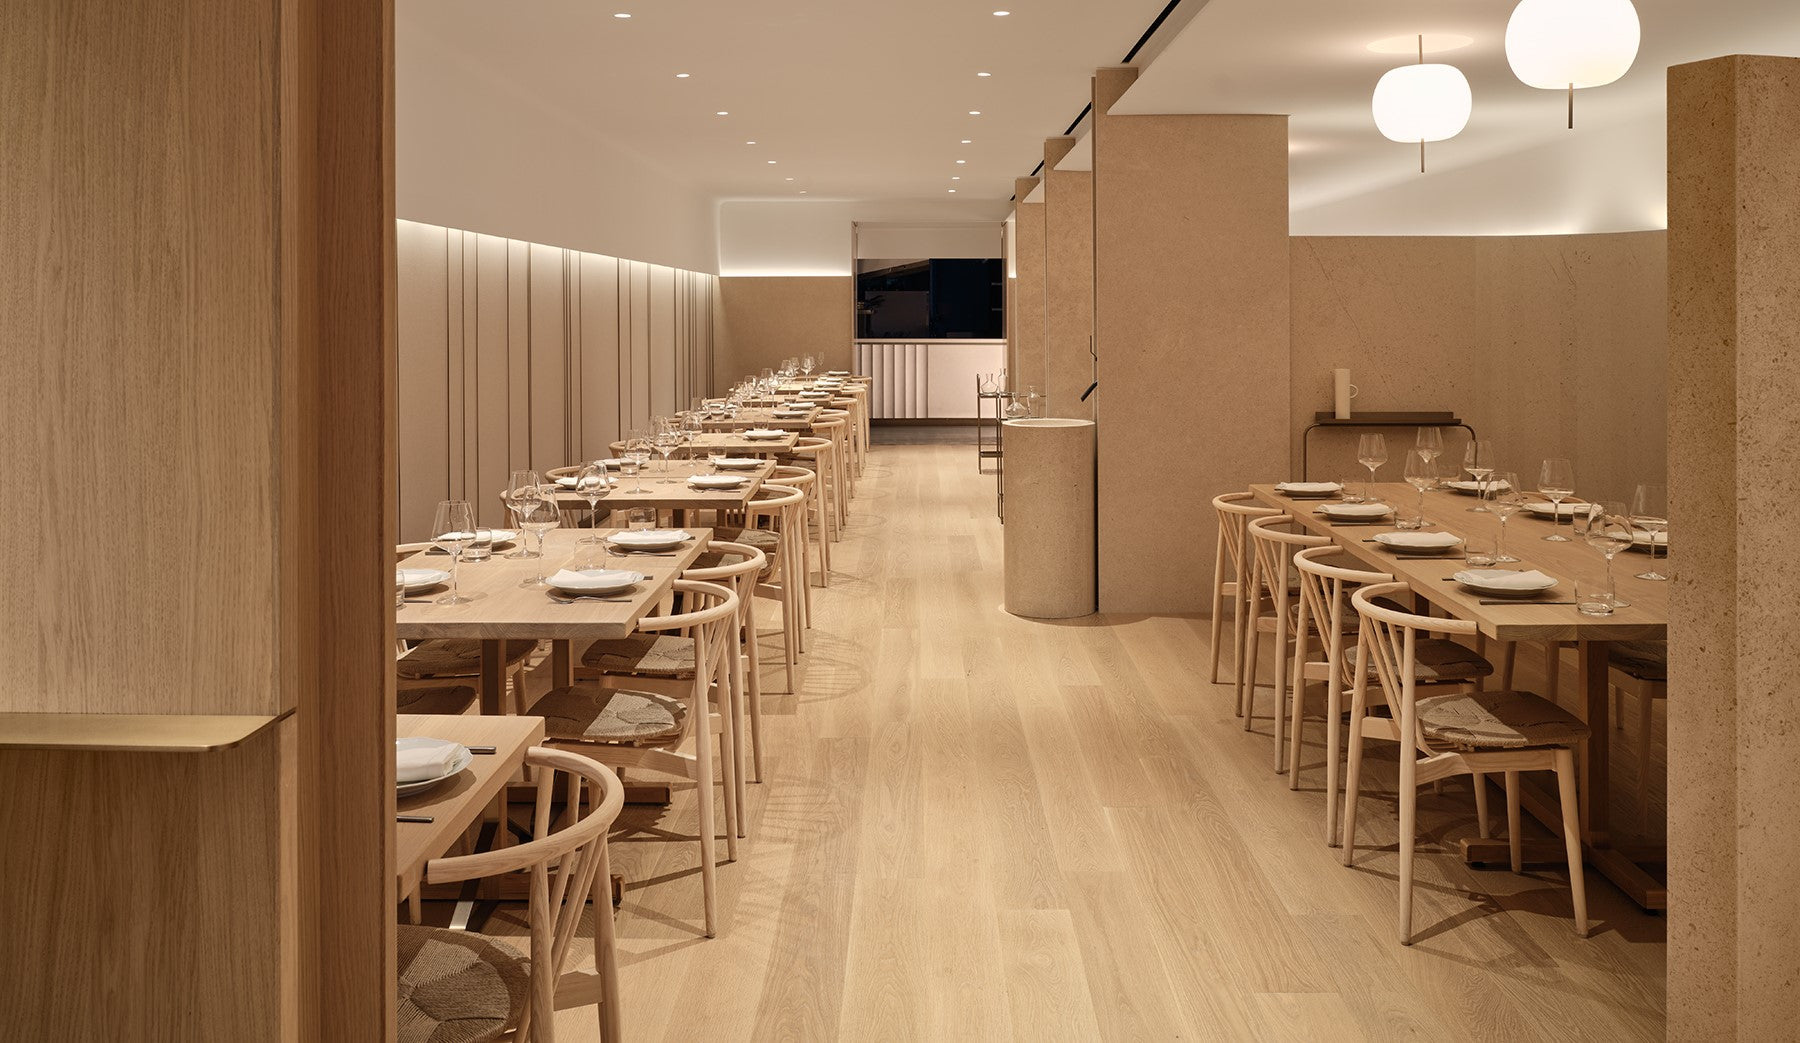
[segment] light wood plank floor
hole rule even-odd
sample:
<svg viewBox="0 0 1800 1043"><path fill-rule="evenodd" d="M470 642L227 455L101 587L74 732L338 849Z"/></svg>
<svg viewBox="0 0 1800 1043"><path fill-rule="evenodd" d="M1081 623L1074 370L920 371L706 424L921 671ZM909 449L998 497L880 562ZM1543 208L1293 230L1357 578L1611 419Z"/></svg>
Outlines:
<svg viewBox="0 0 1800 1043"><path fill-rule="evenodd" d="M1324 845L1317 727L1298 794L1269 769L1269 721L1247 735L1231 714L1229 689L1207 683L1203 620L1104 616L1062 624L1024 622L1001 611L1002 530L993 515L993 486L966 445L887 445L874 450L830 589L815 591L816 630L799 693L768 695L768 776L749 796L750 837L721 873L721 937L703 939L691 789L666 810L628 809L614 840L615 864L630 880L619 922L629 1039L1474 1039L1661 1039L1665 927L1590 874L1593 937L1576 939L1561 871L1472 871L1446 852L1475 826L1467 780L1422 797L1414 947L1397 945L1392 747L1375 744L1376 777L1362 810L1362 854L1351 869ZM595 1039L591 1010L559 1017L561 1039ZM519 909L504 908L489 925L495 933L523 931ZM780 671L769 670L766 691L780 693Z"/></svg>

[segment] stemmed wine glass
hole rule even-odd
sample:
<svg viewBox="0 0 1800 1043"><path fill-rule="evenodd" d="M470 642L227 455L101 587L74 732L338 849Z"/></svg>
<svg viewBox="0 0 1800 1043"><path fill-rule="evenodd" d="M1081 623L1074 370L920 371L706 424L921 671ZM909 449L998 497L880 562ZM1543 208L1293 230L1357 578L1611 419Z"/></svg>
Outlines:
<svg viewBox="0 0 1800 1043"><path fill-rule="evenodd" d="M1417 490L1419 501L1418 528L1424 528L1427 523L1425 517L1425 492L1436 484L1437 474L1435 461L1425 449L1415 448L1407 451L1404 473L1405 480Z"/></svg>
<svg viewBox="0 0 1800 1043"><path fill-rule="evenodd" d="M590 507L590 534L577 541L582 544L594 544L603 542L599 536L593 534L597 527L597 502L609 492L609 483L604 465L597 462L591 462L584 465L577 474L575 490L577 494L588 502Z"/></svg>
<svg viewBox="0 0 1800 1043"><path fill-rule="evenodd" d="M1443 436L1442 429L1437 427L1418 428L1415 438L1415 444L1414 449L1424 455L1426 460L1435 466L1435 462L1443 453Z"/></svg>
<svg viewBox="0 0 1800 1043"><path fill-rule="evenodd" d="M1588 517L1585 541L1602 553L1606 561L1606 580L1609 600L1614 608L1625 608L1631 606L1617 596L1612 567L1613 556L1632 545L1633 535L1632 523L1622 502L1597 501L1584 507Z"/></svg>
<svg viewBox="0 0 1800 1043"><path fill-rule="evenodd" d="M1474 506L1467 509L1471 512L1489 513L1486 503L1488 480L1496 466L1493 440L1471 439L1465 448L1464 469L1470 473L1478 483L1478 503Z"/></svg>
<svg viewBox="0 0 1800 1043"><path fill-rule="evenodd" d="M693 457L693 448L704 431L704 415L698 411L692 411L683 418L682 427L683 442L687 446L689 459Z"/></svg>
<svg viewBox="0 0 1800 1043"><path fill-rule="evenodd" d="M474 515L470 502L462 500L446 500L439 503L436 509L432 529L432 543L451 556L451 590L437 599L437 603L450 605L468 602L472 599L461 596L459 585L459 568L462 552L474 538Z"/></svg>
<svg viewBox="0 0 1800 1043"><path fill-rule="evenodd" d="M665 418L661 419L653 442L654 448L661 454L663 463L661 484L669 484L674 480L670 477L670 456L680 446L682 438L681 431Z"/></svg>
<svg viewBox="0 0 1800 1043"><path fill-rule="evenodd" d="M801 370L803 375L809 378L816 365L816 360L814 356L806 355L801 359Z"/></svg>
<svg viewBox="0 0 1800 1043"><path fill-rule="evenodd" d="M1543 461L1538 482L1538 491L1553 503L1553 533L1542 538L1551 542L1570 542L1569 538L1560 533L1561 516L1560 502L1574 495L1574 482L1572 465L1566 458L1552 458Z"/></svg>
<svg viewBox="0 0 1800 1043"><path fill-rule="evenodd" d="M1365 498L1367 502L1376 502L1372 488L1377 470L1387 461L1388 457L1384 436L1380 433L1362 434L1359 438L1357 459L1370 471Z"/></svg>
<svg viewBox="0 0 1800 1043"><path fill-rule="evenodd" d="M625 464L621 472L634 478L634 486L633 493L644 493L641 481L642 472L649 462L651 449L649 438L639 429L631 433L626 440L622 459Z"/></svg>
<svg viewBox="0 0 1800 1043"><path fill-rule="evenodd" d="M527 499L535 498L535 491L541 483L541 478L535 470L524 469L511 471L506 489L502 494L502 501L512 514L514 528L521 528L523 520L518 500L521 496ZM531 557L527 541L520 539L518 548L505 557L515 559Z"/></svg>
<svg viewBox="0 0 1800 1043"><path fill-rule="evenodd" d="M1494 492L1494 498L1491 510L1499 519L1500 527L1495 559L1495 563L1515 563L1522 560L1506 551L1507 520L1523 507L1525 494L1520 487L1516 473L1496 471L1491 476Z"/></svg>
<svg viewBox="0 0 1800 1043"><path fill-rule="evenodd" d="M1630 519L1635 527L1646 532L1649 537L1650 566L1647 571L1636 574L1636 578L1654 581L1666 581L1668 577L1656 570L1657 547L1668 530L1668 515L1666 486L1656 483L1644 483L1636 487Z"/></svg>
<svg viewBox="0 0 1800 1043"><path fill-rule="evenodd" d="M537 535L537 556L539 560L535 578L525 580L520 583L521 587L547 586L543 563L546 532L559 527L561 511L555 499L553 487L541 487L538 496L527 509L523 519L523 528Z"/></svg>

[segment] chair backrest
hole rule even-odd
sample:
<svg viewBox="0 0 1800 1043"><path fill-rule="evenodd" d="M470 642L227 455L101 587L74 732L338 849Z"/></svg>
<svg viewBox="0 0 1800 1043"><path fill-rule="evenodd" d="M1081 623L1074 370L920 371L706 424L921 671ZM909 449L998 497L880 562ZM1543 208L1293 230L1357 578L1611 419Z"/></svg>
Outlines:
<svg viewBox="0 0 1800 1043"><path fill-rule="evenodd" d="M1343 557L1345 552L1334 544L1301 549L1293 555L1293 565L1299 573L1302 605L1301 623L1312 620L1321 634L1325 636L1327 659L1334 669L1340 664L1346 618L1356 613L1349 601L1349 593L1364 585L1394 583L1393 575L1330 564L1326 559Z"/></svg>
<svg viewBox="0 0 1800 1043"><path fill-rule="evenodd" d="M760 516L777 517L784 515L787 508L804 502L806 493L801 489L765 482L749 502L747 513Z"/></svg>
<svg viewBox="0 0 1800 1043"><path fill-rule="evenodd" d="M1245 529L1255 554L1256 574L1265 588L1276 592L1279 597L1285 594L1292 568L1292 557L1299 549L1331 545L1331 538L1303 533L1281 531L1279 527L1295 525L1294 519L1285 514L1278 513L1272 516L1259 517L1249 521Z"/></svg>
<svg viewBox="0 0 1800 1043"><path fill-rule="evenodd" d="M709 544L708 554L716 553L726 559L738 559L706 567L691 567L683 572L682 579L714 583L730 588L738 598L741 614L748 614L754 599L754 587L761 574L768 566L767 556L760 549L744 544L715 540Z"/></svg>
<svg viewBox="0 0 1800 1043"><path fill-rule="evenodd" d="M1358 663L1374 663L1376 679L1385 691L1390 705L1394 707L1401 731L1412 735L1415 746L1421 751L1431 752L1418 725L1416 710L1416 644L1419 633L1470 636L1479 632L1475 621L1426 616L1394 610L1374 603L1374 599L1389 595L1405 595L1409 588L1403 581L1362 587L1351 594L1351 601L1359 616ZM1358 670L1356 686L1365 686L1368 670Z"/></svg>
<svg viewBox="0 0 1800 1043"><path fill-rule="evenodd" d="M816 480L817 476L813 470L793 465L777 465L770 476L772 480L788 487L804 490Z"/></svg>
<svg viewBox="0 0 1800 1043"><path fill-rule="evenodd" d="M1220 538L1226 549L1233 571L1234 578L1241 578L1245 575L1243 550L1246 526L1252 519L1277 515L1283 513L1279 509L1254 506L1252 492L1225 494L1215 497L1212 502L1218 517Z"/></svg>
<svg viewBox="0 0 1800 1043"><path fill-rule="evenodd" d="M532 747L524 756L536 786L531 839L521 844L468 855L437 857L426 864L425 883L452 883L522 871L529 872L529 897L531 1000L517 1038L539 1038L528 1030L532 1022L545 1026L554 1024L555 992L583 914L591 898L596 915L610 915L610 865L606 834L623 807L624 789L615 772L600 763L566 750ZM595 953L596 965L603 965L602 955Z"/></svg>

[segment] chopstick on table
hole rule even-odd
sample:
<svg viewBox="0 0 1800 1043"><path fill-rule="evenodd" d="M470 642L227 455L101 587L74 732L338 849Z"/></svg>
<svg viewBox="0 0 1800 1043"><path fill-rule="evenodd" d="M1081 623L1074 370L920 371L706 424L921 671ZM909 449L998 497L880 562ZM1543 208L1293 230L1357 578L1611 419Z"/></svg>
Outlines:
<svg viewBox="0 0 1800 1043"><path fill-rule="evenodd" d="M401 814L396 816L396 822L403 823L430 824L435 820L430 816Z"/></svg>
<svg viewBox="0 0 1800 1043"><path fill-rule="evenodd" d="M1485 606L1511 605L1516 606L1542 606L1573 605L1577 603L1571 600L1555 601L1534 601L1522 599L1493 599L1491 600L1480 600L1479 604Z"/></svg>

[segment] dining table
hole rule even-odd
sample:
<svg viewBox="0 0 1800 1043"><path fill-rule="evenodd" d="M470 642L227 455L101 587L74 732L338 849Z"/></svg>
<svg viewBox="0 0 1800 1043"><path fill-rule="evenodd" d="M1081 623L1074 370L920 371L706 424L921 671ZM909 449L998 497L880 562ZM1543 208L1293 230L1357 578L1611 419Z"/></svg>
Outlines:
<svg viewBox="0 0 1800 1043"><path fill-rule="evenodd" d="M1581 818L1585 859L1646 910L1667 908L1667 888L1614 843L1610 830L1610 716L1609 647L1618 641L1667 639L1669 582L1637 579L1636 555L1621 551L1612 565L1617 594L1628 605L1603 616L1581 614L1573 602L1577 584L1583 591L1605 585L1606 565L1601 553L1580 540L1549 542L1553 522L1521 510L1506 521L1505 548L1522 561L1493 567L1537 571L1556 579L1556 587L1535 598L1497 598L1465 588L1452 577L1467 567L1460 544L1453 552L1430 556L1395 553L1374 540L1375 534L1397 529L1392 516L1382 520L1329 518L1319 512L1324 499L1288 496L1272 484L1250 486L1256 502L1286 512L1305 532L1330 538L1349 556L1408 585L1414 595L1446 616L1474 622L1480 634L1496 642L1552 642L1572 644L1576 651L1578 711L1593 735L1580 759ZM1423 496L1424 529L1491 544L1501 530L1499 516L1471 511L1477 497L1438 488ZM1534 817L1561 833L1555 796L1534 786L1522 786L1524 804ZM1420 507L1419 493L1407 484L1374 484L1372 494L1408 517ZM1464 858L1472 862L1507 862L1507 841L1470 839L1463 843ZM1565 517L1559 530L1571 533Z"/></svg>
<svg viewBox="0 0 1800 1043"><path fill-rule="evenodd" d="M753 468L718 472L745 478L745 483L734 488L698 488L688 482L691 477L714 474L714 467L705 459L654 460L637 475L628 477L609 469L609 476L614 480L606 495L596 501L595 509L602 518L608 512L640 507L683 512L703 510L743 511L777 466L773 460L764 459ZM558 506L566 515L585 520L589 512L589 502L568 486L559 485L555 497Z"/></svg>
<svg viewBox="0 0 1800 1043"><path fill-rule="evenodd" d="M716 451L737 455L770 455L790 453L798 443L799 431L784 428L781 437L751 438L741 431L726 431L720 430L704 431L695 437L684 449L701 454Z"/></svg>
<svg viewBox="0 0 1800 1043"><path fill-rule="evenodd" d="M822 404L797 402L787 407L757 407L741 408L735 415L707 416L702 422L705 431L733 433L749 428L759 428L800 432L809 432L823 409Z"/></svg>
<svg viewBox="0 0 1800 1043"><path fill-rule="evenodd" d="M489 807L494 806L503 787L518 774L528 750L544 741L545 725L542 717L398 714L396 718L396 738L425 737L443 739L470 747L492 747L493 753L476 753L464 770L425 791L396 799L396 814L409 820L395 823L396 902L419 886L428 862L444 853Z"/></svg>
<svg viewBox="0 0 1800 1043"><path fill-rule="evenodd" d="M479 697L483 715L499 714L504 680L504 643L510 640L550 640L552 687L572 684L571 642L626 638L634 633L638 622L671 595L673 581L704 552L712 536L711 528L689 527L690 538L671 551L631 552L603 544L582 544L577 541L592 535L604 539L622 530L615 528L553 530L545 535L544 557L514 558L498 551L485 561L463 563L458 569L460 591L468 600L455 604L439 604L442 588L408 595L396 612L396 637L410 641L443 638L481 641ZM549 576L564 568L630 569L645 576L618 600L585 598L566 603L555 600L549 587L522 585L540 575ZM402 568L447 568L444 555L423 551L400 563Z"/></svg>

